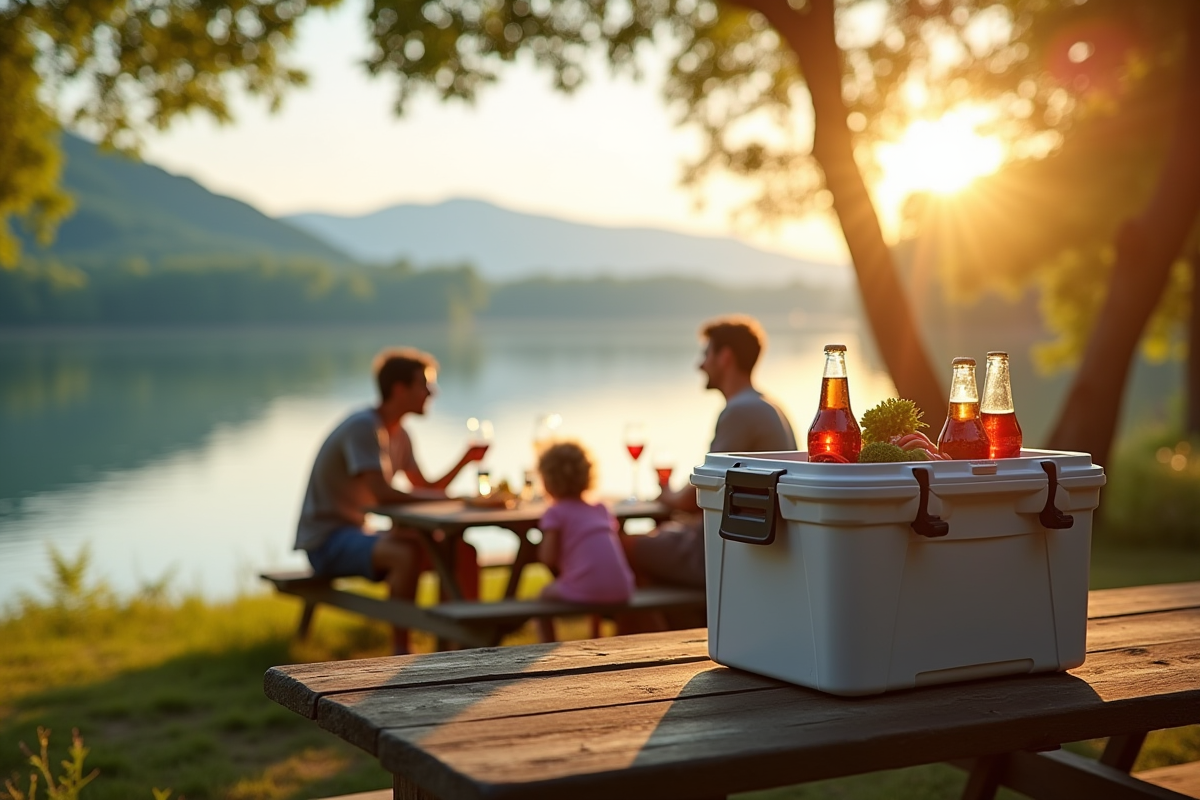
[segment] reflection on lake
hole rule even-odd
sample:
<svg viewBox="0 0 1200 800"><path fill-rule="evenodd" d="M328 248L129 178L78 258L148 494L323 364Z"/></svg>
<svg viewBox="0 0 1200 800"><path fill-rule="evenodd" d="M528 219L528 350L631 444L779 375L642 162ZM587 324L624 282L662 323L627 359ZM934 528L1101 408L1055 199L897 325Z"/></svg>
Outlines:
<svg viewBox="0 0 1200 800"><path fill-rule="evenodd" d="M531 440L537 415L554 411L564 416L563 434L582 440L599 459L601 492L616 497L629 493L632 465L620 441L626 421L646 423L649 455L640 461L641 492L654 493L650 461L657 449L674 454L676 484L686 481L691 466L702 461L722 398L703 390L696 325L688 323L486 326L467 333L428 328L279 331L10 334L0 339L0 607L21 591L36 592L49 572L48 543L71 555L89 543L96 571L123 592L172 572L178 586L216 598L253 585L259 569L306 566L305 557L291 551L295 520L312 457L326 434L347 412L375 401L370 359L384 345L407 344L431 351L441 361L440 390L426 417L410 420L419 459L430 473L446 469L466 445L466 417L487 417L495 422L495 439L486 461L495 479L517 481L533 461ZM853 406L858 413L892 393L891 382L881 370L856 320L768 325L772 343L757 372L757 384L785 406L801 438L815 412L824 343L843 340L848 346ZM1014 362L1015 393L1028 443L1038 442L1056 409L1062 381L1038 381L1019 356ZM1143 408L1163 403L1173 370L1142 370ZM500 551L513 546L505 533L484 534L477 541L485 550ZM475 473L468 467L450 490L468 492ZM1014 353L1026 352L1022 343L974 347L1007 346Z"/></svg>

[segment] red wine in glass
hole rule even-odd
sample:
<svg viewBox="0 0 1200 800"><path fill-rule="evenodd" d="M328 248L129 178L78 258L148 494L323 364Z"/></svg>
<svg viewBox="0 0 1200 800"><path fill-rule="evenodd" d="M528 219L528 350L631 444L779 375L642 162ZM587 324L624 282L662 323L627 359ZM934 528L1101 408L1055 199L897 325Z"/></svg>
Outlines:
<svg viewBox="0 0 1200 800"><path fill-rule="evenodd" d="M624 443L629 454L633 460L632 489L630 500L636 501L638 498L637 494L638 476L638 461L645 448L645 427L642 423L634 422L626 424L624 431Z"/></svg>
<svg viewBox="0 0 1200 800"><path fill-rule="evenodd" d="M668 467L657 467L656 470L657 475L660 486L668 483L673 471L672 467L666 466Z"/></svg>

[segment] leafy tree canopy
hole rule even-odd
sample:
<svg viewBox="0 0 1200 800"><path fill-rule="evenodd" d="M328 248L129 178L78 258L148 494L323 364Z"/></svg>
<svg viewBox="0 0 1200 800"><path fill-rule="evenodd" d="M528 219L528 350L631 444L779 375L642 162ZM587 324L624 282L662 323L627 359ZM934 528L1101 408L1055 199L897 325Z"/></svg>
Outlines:
<svg viewBox="0 0 1200 800"><path fill-rule="evenodd" d="M0 0L0 165L0 265L14 266L19 251L9 223L16 216L47 242L56 223L72 206L58 183L62 163L56 137L59 120L90 129L107 145L135 151L141 130L149 126L163 130L177 115L204 110L222 122L229 121L228 97L237 77L243 89L277 107L287 87L304 83L305 74L287 65L282 57L295 34L296 22L309 8L334 5L338 0L91 0L88 4L63 0Z"/></svg>

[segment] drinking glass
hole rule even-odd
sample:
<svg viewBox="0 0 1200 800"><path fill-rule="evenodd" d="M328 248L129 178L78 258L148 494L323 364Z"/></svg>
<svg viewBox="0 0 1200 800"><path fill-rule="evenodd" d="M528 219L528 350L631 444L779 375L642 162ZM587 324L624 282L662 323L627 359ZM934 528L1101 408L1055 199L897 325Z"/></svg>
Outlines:
<svg viewBox="0 0 1200 800"><path fill-rule="evenodd" d="M666 451L655 451L652 461L652 464L655 471L660 488L664 491L668 490L671 476L673 471L675 459L671 453Z"/></svg>
<svg viewBox="0 0 1200 800"><path fill-rule="evenodd" d="M635 502L638 498L638 462L645 448L646 432L644 424L640 422L631 422L626 424L624 431L624 444L633 462L632 477L632 491L630 499Z"/></svg>
<svg viewBox="0 0 1200 800"><path fill-rule="evenodd" d="M489 448L494 434L493 426L490 420L471 417L466 422L469 437L468 454L472 461L481 461Z"/></svg>

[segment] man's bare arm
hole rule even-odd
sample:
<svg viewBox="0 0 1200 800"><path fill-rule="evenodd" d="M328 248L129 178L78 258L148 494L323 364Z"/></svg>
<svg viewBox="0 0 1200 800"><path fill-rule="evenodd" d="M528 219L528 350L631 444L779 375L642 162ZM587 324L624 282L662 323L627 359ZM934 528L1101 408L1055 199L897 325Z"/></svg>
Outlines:
<svg viewBox="0 0 1200 800"><path fill-rule="evenodd" d="M417 487L409 492L400 491L392 487L385 479L382 470L373 470L362 473L358 477L375 498L376 502L382 505L402 504L416 501L445 499L446 495L443 490L424 487Z"/></svg>

